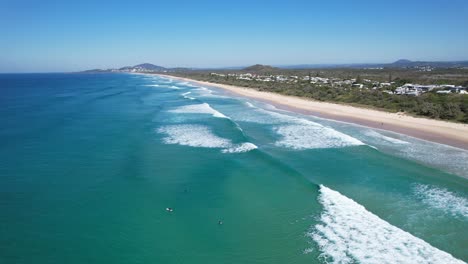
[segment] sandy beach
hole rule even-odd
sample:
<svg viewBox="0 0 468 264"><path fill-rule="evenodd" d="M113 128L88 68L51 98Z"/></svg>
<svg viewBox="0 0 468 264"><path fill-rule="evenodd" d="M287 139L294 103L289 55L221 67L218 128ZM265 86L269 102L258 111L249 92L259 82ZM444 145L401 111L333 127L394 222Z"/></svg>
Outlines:
<svg viewBox="0 0 468 264"><path fill-rule="evenodd" d="M258 91L254 89L207 82L167 75L157 74L161 76L190 82L205 86L209 86L224 89L234 94L269 103L283 110L288 110L330 119L391 131L430 141L448 145L468 150L468 125L424 118L414 117L400 113L392 113L370 109L332 103L322 102L292 96L288 96L269 92Z"/></svg>

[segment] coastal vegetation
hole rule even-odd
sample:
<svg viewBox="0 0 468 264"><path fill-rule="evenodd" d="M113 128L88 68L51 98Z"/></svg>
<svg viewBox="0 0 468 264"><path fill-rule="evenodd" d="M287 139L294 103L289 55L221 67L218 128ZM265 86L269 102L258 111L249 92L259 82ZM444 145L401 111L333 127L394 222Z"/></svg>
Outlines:
<svg viewBox="0 0 468 264"><path fill-rule="evenodd" d="M398 95L393 93L398 87L407 83L458 85L456 87L468 87L468 69L463 69L415 69L327 69L301 70L293 69L289 70L276 68L269 66L256 65L242 70L234 71L230 70L206 71L184 71L171 73L171 75L216 83L252 88L257 90L308 98L320 101L348 104L362 107L366 107L393 112L402 112L412 115L464 123L468 123L468 95L457 93L438 93L438 89L426 92L418 96ZM349 82L340 81L339 86L335 85L331 81L311 82L315 77L319 80L325 79L350 80ZM248 73L254 78L238 78ZM268 76L268 80L255 78L255 76ZM385 82L385 87L375 85L379 82ZM288 76L294 78L284 78Z"/></svg>

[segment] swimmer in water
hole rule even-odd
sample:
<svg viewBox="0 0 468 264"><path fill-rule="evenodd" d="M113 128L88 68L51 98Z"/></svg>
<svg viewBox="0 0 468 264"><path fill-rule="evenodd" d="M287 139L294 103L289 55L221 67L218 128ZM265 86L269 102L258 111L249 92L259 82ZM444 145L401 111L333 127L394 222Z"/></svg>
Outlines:
<svg viewBox="0 0 468 264"><path fill-rule="evenodd" d="M166 208L166 211L171 212L173 212L173 209L171 208Z"/></svg>

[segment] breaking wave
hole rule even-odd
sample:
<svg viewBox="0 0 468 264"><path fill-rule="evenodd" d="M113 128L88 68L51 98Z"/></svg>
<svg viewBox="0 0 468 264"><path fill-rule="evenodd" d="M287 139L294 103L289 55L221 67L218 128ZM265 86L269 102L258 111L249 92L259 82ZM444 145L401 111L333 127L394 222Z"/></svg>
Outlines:
<svg viewBox="0 0 468 264"><path fill-rule="evenodd" d="M367 210L361 205L338 192L321 185L319 199L324 208L320 218L320 223L314 226L308 235L317 243L321 251L320 258L329 263L444 263L465 263L451 255L432 246L428 243L390 224Z"/></svg>
<svg viewBox="0 0 468 264"><path fill-rule="evenodd" d="M196 99L187 95L191 94L191 92L187 92L180 94L186 99L194 100Z"/></svg>
<svg viewBox="0 0 468 264"><path fill-rule="evenodd" d="M225 149L222 150L223 153L241 153L250 151L258 148L255 144L248 142L247 143L243 143L238 145L235 145L229 148Z"/></svg>
<svg viewBox="0 0 468 264"><path fill-rule="evenodd" d="M166 84L148 84L144 86L151 87L157 87L170 89L179 90L182 88L172 85L170 85L170 86Z"/></svg>
<svg viewBox="0 0 468 264"><path fill-rule="evenodd" d="M220 137L214 134L208 127L201 125L190 125L187 124L183 125L170 125L159 128L156 132L167 135L163 139L164 143L169 144L175 144L192 147L213 148L220 148L222 153L242 153L257 149L257 146L251 143L247 142L239 144L233 144L231 140Z"/></svg>
<svg viewBox="0 0 468 264"><path fill-rule="evenodd" d="M199 125L170 125L168 126L162 127L157 130L160 133L168 135L162 140L167 144L176 144L194 147L215 148L229 148L231 144L230 140L219 137L212 133L208 127Z"/></svg>
<svg viewBox="0 0 468 264"><path fill-rule="evenodd" d="M182 113L201 114L210 114L215 117L222 118L229 118L220 112L214 109L207 103L201 103L203 104L188 105L182 106L172 110L169 110L169 112L176 113Z"/></svg>
<svg viewBox="0 0 468 264"><path fill-rule="evenodd" d="M357 139L332 129L310 122L313 124L279 126L275 130L282 138L274 144L277 146L285 147L297 150L324 148L335 148L351 146L363 145L365 144Z"/></svg>
<svg viewBox="0 0 468 264"><path fill-rule="evenodd" d="M193 86L197 88L192 90L198 93L198 95L207 98L228 98L228 97L221 95L220 95L216 93L212 90L205 87L199 86Z"/></svg>

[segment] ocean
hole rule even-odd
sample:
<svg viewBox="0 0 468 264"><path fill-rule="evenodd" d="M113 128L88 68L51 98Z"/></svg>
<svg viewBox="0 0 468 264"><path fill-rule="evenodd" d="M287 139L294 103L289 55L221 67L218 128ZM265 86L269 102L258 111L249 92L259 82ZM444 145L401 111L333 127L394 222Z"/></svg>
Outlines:
<svg viewBox="0 0 468 264"><path fill-rule="evenodd" d="M219 89L151 75L123 74L1 74L0 82L0 263L337 263L463 263L468 261L468 151L385 131L284 111L268 104L236 96Z"/></svg>

